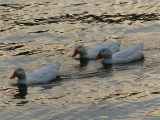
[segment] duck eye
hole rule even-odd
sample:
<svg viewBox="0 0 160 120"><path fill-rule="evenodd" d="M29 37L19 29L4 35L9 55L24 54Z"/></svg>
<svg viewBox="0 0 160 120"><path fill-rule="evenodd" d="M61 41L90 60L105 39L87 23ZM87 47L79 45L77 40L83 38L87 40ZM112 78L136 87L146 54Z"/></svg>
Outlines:
<svg viewBox="0 0 160 120"><path fill-rule="evenodd" d="M78 47L81 48L81 46Z"/></svg>
<svg viewBox="0 0 160 120"><path fill-rule="evenodd" d="M21 71L21 69L18 69L18 71Z"/></svg>

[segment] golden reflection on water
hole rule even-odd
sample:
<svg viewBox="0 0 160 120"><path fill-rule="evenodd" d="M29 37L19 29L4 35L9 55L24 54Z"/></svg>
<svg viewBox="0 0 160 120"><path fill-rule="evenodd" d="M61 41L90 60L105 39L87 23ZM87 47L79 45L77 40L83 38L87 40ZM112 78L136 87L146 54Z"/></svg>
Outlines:
<svg viewBox="0 0 160 120"><path fill-rule="evenodd" d="M22 2L18 4L8 4L10 1L6 4L0 4L0 15L1 19L0 24L0 61L1 65L0 74L1 79L0 96L0 113L1 119L9 119L13 118L18 119L65 119L86 119L90 118L97 119L155 119L159 116L159 89L160 81L159 71L160 61L159 49L160 43L159 30L159 1L154 0L152 1L138 1L134 0L129 2L113 0L106 1L98 1L94 0L85 2L83 1L48 1L50 2L32 1L28 0L26 3ZM75 45L82 43L89 49L93 46L104 42L110 39L122 39L122 44L121 49L123 49L138 42L144 42L145 60L123 65L117 65L110 68L104 69L99 61L91 61L84 63L84 61L79 62L71 57ZM28 74L29 73L57 60L62 62L61 73L61 77L56 81L43 85L27 86L14 86L15 80L8 80L15 67L20 66L24 67Z"/></svg>

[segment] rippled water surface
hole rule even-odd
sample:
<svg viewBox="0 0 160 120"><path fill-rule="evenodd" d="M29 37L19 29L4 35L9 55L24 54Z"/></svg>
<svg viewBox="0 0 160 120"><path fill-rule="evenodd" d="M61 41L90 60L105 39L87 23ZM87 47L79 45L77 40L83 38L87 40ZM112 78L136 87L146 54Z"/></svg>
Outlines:
<svg viewBox="0 0 160 120"><path fill-rule="evenodd" d="M1 120L10 120L8 119L25 120L31 119L34 120L61 120L66 119L73 120L78 119L82 120L91 119L97 120L106 119L110 120L113 119L131 120L148 119L158 120L160 116L160 30L160 4L159 0L106 0L81 0L77 1L71 0L47 0L26 0L20 1L4 0L0 0L0 64L1 62L0 75L1 80L0 89L0 116ZM115 65L110 68L104 69L99 61L89 61L88 67L80 67L80 62L70 57L73 53L75 44L83 43L88 49L96 45L112 39L122 39L122 44L121 49L139 42L144 42L145 60L122 65ZM12 85L17 81L8 79L15 68L19 66L24 67L27 73L29 73L55 61L61 61L62 65L60 70L62 76L55 81L44 85L20 86Z"/></svg>

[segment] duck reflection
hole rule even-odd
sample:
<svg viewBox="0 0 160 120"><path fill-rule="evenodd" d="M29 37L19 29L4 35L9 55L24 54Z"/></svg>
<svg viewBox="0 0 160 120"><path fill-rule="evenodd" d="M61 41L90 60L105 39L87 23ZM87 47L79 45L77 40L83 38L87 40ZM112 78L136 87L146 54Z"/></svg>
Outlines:
<svg viewBox="0 0 160 120"><path fill-rule="evenodd" d="M14 94L14 98L17 99L22 98L20 99L25 99L27 94L28 94L27 89L27 85L18 85L18 91L17 92L19 93Z"/></svg>
<svg viewBox="0 0 160 120"><path fill-rule="evenodd" d="M109 64L102 64L103 68L106 69L112 69L113 67L113 65Z"/></svg>
<svg viewBox="0 0 160 120"><path fill-rule="evenodd" d="M85 58L81 58L79 59L80 63L80 67L86 67L88 65L89 61L89 59Z"/></svg>
<svg viewBox="0 0 160 120"><path fill-rule="evenodd" d="M112 71L114 74L115 71L119 71L128 70L135 69L139 68L140 70L140 68L143 69L145 59L143 59L141 60L135 61L130 63L122 64L110 65L112 64L102 64L102 70L103 68L106 72L107 69L107 73L109 70L110 74Z"/></svg>

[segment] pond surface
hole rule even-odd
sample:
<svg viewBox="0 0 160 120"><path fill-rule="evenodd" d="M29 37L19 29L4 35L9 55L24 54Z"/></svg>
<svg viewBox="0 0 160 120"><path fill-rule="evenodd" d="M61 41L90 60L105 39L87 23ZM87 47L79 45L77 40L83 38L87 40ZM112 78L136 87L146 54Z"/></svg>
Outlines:
<svg viewBox="0 0 160 120"><path fill-rule="evenodd" d="M71 120L88 120L86 119L95 120L111 119L118 120L133 120L138 119L158 120L160 116L160 29L160 4L159 0L106 0L81 0L77 1L71 0L26 0L20 1L4 0L0 0L0 64L1 62L0 75L1 80L0 89L0 116L1 120L8 120L12 119L21 120L26 120L30 119L35 120L64 120L62 119ZM122 49L140 42L144 43L145 60L142 60L127 64L115 65L110 68L104 69L99 61L89 61L88 67L80 67L80 62L70 57L73 53L75 45L82 43L89 49L95 45L103 43L109 40L121 39L122 43L121 48ZM44 85L20 86L13 85L17 80L9 80L10 76L15 68L21 66L29 73L38 69L55 61L60 61L62 64L60 70L62 76L55 81Z"/></svg>

